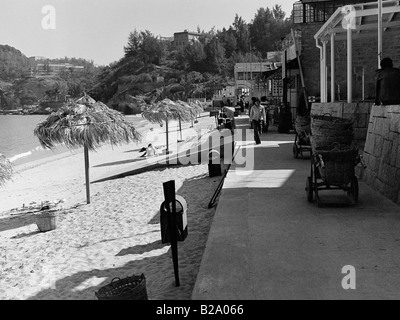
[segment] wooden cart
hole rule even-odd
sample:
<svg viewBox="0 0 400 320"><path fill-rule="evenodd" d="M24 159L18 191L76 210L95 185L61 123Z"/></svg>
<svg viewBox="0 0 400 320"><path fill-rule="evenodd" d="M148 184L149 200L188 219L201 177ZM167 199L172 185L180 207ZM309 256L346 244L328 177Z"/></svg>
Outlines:
<svg viewBox="0 0 400 320"><path fill-rule="evenodd" d="M307 179L306 184L307 199L310 203L315 199L319 207L323 205L320 199L319 192L323 190L342 190L347 191L348 196L352 201L349 203L353 204L357 203L359 194L359 186L357 177L355 175L355 167L358 163L362 162L362 158L355 149L343 151L335 149L330 151L320 150L314 151L311 157L311 170L310 175Z"/></svg>

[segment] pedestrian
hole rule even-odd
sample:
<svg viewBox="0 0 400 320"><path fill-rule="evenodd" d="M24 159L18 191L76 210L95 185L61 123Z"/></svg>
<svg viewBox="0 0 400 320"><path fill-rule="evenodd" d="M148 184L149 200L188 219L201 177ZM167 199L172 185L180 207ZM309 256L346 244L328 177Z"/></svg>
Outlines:
<svg viewBox="0 0 400 320"><path fill-rule="evenodd" d="M242 114L244 113L244 104L243 97L240 97L239 103L241 115Z"/></svg>
<svg viewBox="0 0 400 320"><path fill-rule="evenodd" d="M400 69L393 67L393 61L389 58L385 58L380 61L381 69L376 70L376 88L375 105L396 105L400 104Z"/></svg>
<svg viewBox="0 0 400 320"><path fill-rule="evenodd" d="M261 122L265 118L264 113L265 115L265 109L261 107L259 98L254 97L252 98L253 104L250 110L250 119L254 133L254 138L256 145L261 144L260 136L261 132Z"/></svg>

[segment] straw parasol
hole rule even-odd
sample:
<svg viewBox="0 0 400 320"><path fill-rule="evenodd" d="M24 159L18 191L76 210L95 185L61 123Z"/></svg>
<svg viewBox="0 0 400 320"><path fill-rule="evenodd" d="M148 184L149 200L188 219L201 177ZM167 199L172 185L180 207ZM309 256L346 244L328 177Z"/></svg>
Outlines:
<svg viewBox="0 0 400 320"><path fill-rule="evenodd" d="M0 186L4 185L5 181L11 179L11 178L13 171L13 166L12 164L4 155L0 154Z"/></svg>
<svg viewBox="0 0 400 320"><path fill-rule="evenodd" d="M168 122L171 120L175 120L190 121L192 115L190 109L179 103L177 103L167 98L160 101L154 102L146 107L142 113L142 117L149 121L153 123L162 123L164 120L166 124L166 153L169 154L168 126Z"/></svg>
<svg viewBox="0 0 400 320"><path fill-rule="evenodd" d="M86 185L87 203L90 204L89 175L89 150L95 150L103 144L108 142L112 145L116 145L133 141L137 141L141 139L141 135L127 119L120 113L110 108L101 102L94 102L86 96L86 99L78 100L84 102L84 104L73 102L67 103L56 112L52 113L48 118L36 126L34 133L38 138L42 146L49 149L54 148L59 143L64 143L69 149L84 147L85 169Z"/></svg>

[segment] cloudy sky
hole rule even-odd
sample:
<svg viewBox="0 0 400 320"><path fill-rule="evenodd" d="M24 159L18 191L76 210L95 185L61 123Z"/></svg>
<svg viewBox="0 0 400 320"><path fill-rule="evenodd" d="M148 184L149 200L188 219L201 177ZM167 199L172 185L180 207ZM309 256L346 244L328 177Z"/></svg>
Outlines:
<svg viewBox="0 0 400 320"><path fill-rule="evenodd" d="M236 13L250 23L259 8L271 8L276 4L280 4L289 17L294 0L116 0L0 0L0 44L13 46L28 56L44 56L50 58L70 57L83 58L91 60L100 65L106 65L121 58L123 54L123 48L127 41L129 33L135 29L139 31L149 30L153 35L167 37L185 29L196 31L199 26L201 30L210 31L214 26L216 30L229 27L233 23Z"/></svg>

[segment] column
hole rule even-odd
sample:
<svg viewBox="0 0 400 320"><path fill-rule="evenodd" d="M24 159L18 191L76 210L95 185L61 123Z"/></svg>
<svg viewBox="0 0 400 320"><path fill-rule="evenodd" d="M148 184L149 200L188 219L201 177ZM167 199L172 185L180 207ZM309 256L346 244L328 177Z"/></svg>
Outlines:
<svg viewBox="0 0 400 320"><path fill-rule="evenodd" d="M322 41L323 45L323 59L322 57L323 62L322 66L323 72L323 80L322 78L323 86L323 91L322 102L327 102L327 62L327 41L325 40Z"/></svg>
<svg viewBox="0 0 400 320"><path fill-rule="evenodd" d="M335 60L335 35L333 32L331 35L331 102L335 102Z"/></svg>
<svg viewBox="0 0 400 320"><path fill-rule="evenodd" d="M352 103L352 90L353 88L352 77L352 30L349 26L347 29L347 101L348 103Z"/></svg>

